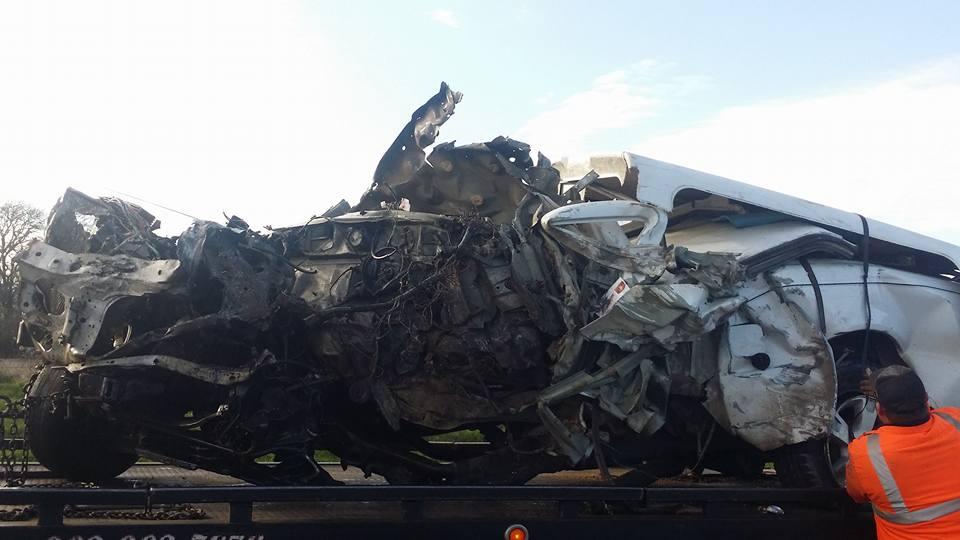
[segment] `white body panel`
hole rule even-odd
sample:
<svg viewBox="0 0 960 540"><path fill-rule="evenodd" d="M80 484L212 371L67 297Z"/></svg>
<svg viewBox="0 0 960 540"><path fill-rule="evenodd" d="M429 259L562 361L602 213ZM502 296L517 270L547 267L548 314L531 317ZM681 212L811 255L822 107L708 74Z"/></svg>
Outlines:
<svg viewBox="0 0 960 540"><path fill-rule="evenodd" d="M573 163L562 162L555 164L564 178L577 178L594 169L602 177L616 177L624 184L628 184L628 178L636 180L636 196L640 201L647 202L668 211L673 209L677 194L686 189L692 189L721 196L762 207L805 220L856 234L863 233L863 226L859 215L741 182L629 153L618 156L603 156L591 158L585 162ZM868 218L870 237L941 256L953 262L954 268L960 268L960 247L879 221Z"/></svg>
<svg viewBox="0 0 960 540"><path fill-rule="evenodd" d="M872 317L871 330L890 335L899 346L902 359L917 371L924 381L933 406L960 406L960 284L880 266L871 266L868 278ZM859 263L842 261L820 261L812 264L822 290L828 338L865 328L866 318L862 279L862 268ZM817 312L813 287L802 267L790 264L773 273L782 284L786 297L800 306L811 320L816 320Z"/></svg>
<svg viewBox="0 0 960 540"><path fill-rule="evenodd" d="M833 352L826 342L841 335L868 329L862 262L854 259L853 243L860 243L865 229L860 216L747 184L627 153L621 156L599 157L580 164L557 164L567 183L594 169L599 175L602 188L630 196L667 212L673 211L678 194L689 189L786 215L787 221L740 228L725 222L706 223L666 232L666 243L701 252L735 253L741 261L758 254L772 253L804 238L823 238L848 246L846 256L811 261L822 294L826 329L821 333L814 284L796 257L818 252L822 247L788 256L782 264L747 280L736 294L745 303L717 330L716 377L708 378L707 410L727 429L763 451L825 435L830 430L838 384ZM960 406L960 283L949 276L960 261L960 247L873 220L868 220L870 238L892 244L897 252L939 260L922 274L871 263L867 277L871 310L870 331L891 336L903 361L914 368L925 382L933 406Z"/></svg>

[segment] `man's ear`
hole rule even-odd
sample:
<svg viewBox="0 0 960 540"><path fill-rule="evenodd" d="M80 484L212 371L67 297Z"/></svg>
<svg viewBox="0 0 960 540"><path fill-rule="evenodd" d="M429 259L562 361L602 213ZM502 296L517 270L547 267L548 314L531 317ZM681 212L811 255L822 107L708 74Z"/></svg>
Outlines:
<svg viewBox="0 0 960 540"><path fill-rule="evenodd" d="M888 424L890 423L884 407L878 401L877 406L878 417L882 424Z"/></svg>

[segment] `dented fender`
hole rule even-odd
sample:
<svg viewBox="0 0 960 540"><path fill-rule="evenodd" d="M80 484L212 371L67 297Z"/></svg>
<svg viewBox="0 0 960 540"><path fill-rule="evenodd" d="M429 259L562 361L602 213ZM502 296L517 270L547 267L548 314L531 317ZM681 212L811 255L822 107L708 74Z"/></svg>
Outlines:
<svg viewBox="0 0 960 540"><path fill-rule="evenodd" d="M59 335L53 336L62 343L69 343L72 354L84 355L93 347L100 333L101 327L109 309L123 298L138 297L171 289L176 282L181 264L179 260L145 260L125 255L75 254L66 252L38 240L18 259L22 282L20 304L25 321L59 327Z"/></svg>
<svg viewBox="0 0 960 540"><path fill-rule="evenodd" d="M717 376L708 388L708 410L730 432L761 450L766 451L820 437L828 433L833 417L837 388L837 374L831 347L817 325L787 296L779 295L772 291L745 303L740 311L720 333L717 361Z"/></svg>

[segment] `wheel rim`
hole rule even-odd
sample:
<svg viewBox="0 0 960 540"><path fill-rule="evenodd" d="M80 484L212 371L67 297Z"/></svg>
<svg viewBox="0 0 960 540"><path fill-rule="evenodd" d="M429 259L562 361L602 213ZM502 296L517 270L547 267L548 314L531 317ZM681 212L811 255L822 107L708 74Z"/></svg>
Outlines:
<svg viewBox="0 0 960 540"><path fill-rule="evenodd" d="M875 400L859 393L841 402L836 409L826 450L828 463L838 485L844 486L846 465L849 460L848 446L851 441L875 427L877 420L877 409Z"/></svg>

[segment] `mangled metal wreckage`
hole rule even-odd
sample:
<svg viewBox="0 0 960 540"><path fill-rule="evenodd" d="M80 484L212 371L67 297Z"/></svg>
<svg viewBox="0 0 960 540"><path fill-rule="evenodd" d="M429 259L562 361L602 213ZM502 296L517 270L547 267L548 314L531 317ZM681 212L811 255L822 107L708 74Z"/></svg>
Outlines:
<svg viewBox="0 0 960 540"><path fill-rule="evenodd" d="M527 145L501 136L484 144L438 144L425 156L461 96L446 86L418 110L377 166L373 185L355 207L343 202L304 225L260 234L236 217L224 225L199 221L176 239L157 236L155 217L132 203L68 191L50 215L46 236L22 255L21 342L35 344L47 362L29 391L29 440L38 461L71 479L97 480L120 474L140 456L217 471L260 483L333 483L313 459L315 449L330 449L344 462L397 483L521 483L540 473L575 467L632 468L620 481L637 482L705 467L745 476L758 475L764 462L774 458L781 478L790 485L816 485L840 480L846 440L872 426L876 416L856 387L863 367L908 361L929 379L934 401L957 396L958 380L941 377L946 351L957 350L956 248L888 226L851 215L750 186L628 154L577 164L532 160ZM483 445L436 445L429 436L468 428L482 433ZM275 463L257 462L272 453Z"/></svg>

